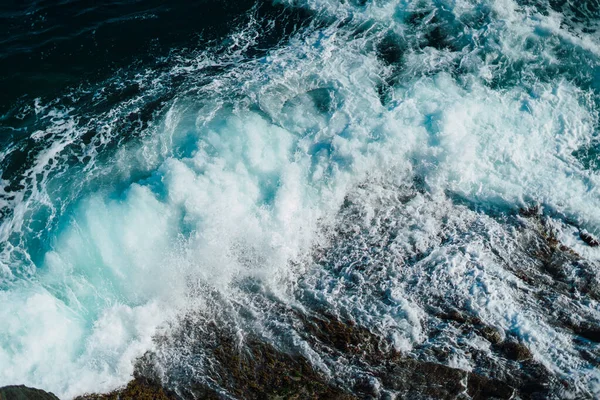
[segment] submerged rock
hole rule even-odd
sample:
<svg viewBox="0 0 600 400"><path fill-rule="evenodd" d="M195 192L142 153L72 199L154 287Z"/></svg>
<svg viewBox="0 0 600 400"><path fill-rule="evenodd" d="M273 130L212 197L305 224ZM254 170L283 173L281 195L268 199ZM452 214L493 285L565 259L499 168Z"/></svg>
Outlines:
<svg viewBox="0 0 600 400"><path fill-rule="evenodd" d="M21 385L17 386L7 386L0 388L0 400L59 400L54 394L37 389L31 388Z"/></svg>

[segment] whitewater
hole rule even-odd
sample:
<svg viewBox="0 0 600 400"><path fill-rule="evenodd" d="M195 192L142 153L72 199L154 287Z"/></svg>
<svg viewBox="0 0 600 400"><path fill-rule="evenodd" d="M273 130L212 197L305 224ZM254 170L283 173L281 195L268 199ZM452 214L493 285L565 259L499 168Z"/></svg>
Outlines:
<svg viewBox="0 0 600 400"><path fill-rule="evenodd" d="M596 398L600 396L600 345L593 340L582 340L560 320L600 327L600 248L583 239L600 236L599 110L600 70L599 7L597 3L496 0L378 0L374 1L286 0L273 3L277 13L262 14L258 5L223 39L206 48L174 50L161 66L120 72L98 84L69 88L58 99L41 98L18 109L22 120L34 128L31 134L4 143L0 152L0 385L23 384L48 390L67 400L88 392L106 392L127 384L140 357L151 353L164 381L180 384L182 375L200 380L211 362L193 342L174 340L191 318L199 327L223 314L234 321L241 337L250 332L277 346L296 349L324 374L346 383L357 371L313 347L278 306L283 305L304 314L316 309L347 319L387 339L402 354L492 376L472 355L475 348L495 361L490 343L474 335L466 335L439 319L440 310L460 309L526 345L535 361L566 384L552 392L556 398ZM544 274L545 288L522 279L523 272L541 269L535 235L542 232L571 253L554 274ZM435 360L435 347L450 349L444 360ZM276 45L265 46L261 38L276 35Z"/></svg>

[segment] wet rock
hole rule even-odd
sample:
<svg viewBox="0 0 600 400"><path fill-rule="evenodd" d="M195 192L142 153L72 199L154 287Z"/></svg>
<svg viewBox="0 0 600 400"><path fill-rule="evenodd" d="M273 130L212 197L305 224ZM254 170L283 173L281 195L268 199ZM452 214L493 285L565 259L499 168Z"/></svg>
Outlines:
<svg viewBox="0 0 600 400"><path fill-rule="evenodd" d="M417 397L441 399L455 399L466 391L472 399L511 399L515 393L515 389L505 383L461 370L438 364L406 359L397 361L389 366L386 372L382 377L382 383L393 390L399 392L401 398L413 398Z"/></svg>
<svg viewBox="0 0 600 400"><path fill-rule="evenodd" d="M509 399L515 393L515 389L504 382L443 365L409 358L404 356L385 344L382 339L370 331L351 322L341 321L330 316L306 321L307 331L318 341L345 356L352 354L360 361L362 368L380 380L383 389L399 393L401 398L427 398L446 399L455 398L467 390L472 399L486 399L490 398ZM360 398L374 397L373 385L361 380L359 387L354 388ZM448 314L450 320L464 323L468 321L477 324L482 323L479 319L456 311Z"/></svg>
<svg viewBox="0 0 600 400"><path fill-rule="evenodd" d="M516 341L511 340L507 340L495 346L499 351L509 359L516 361L522 361L527 360L532 358L533 356L530 350L524 345Z"/></svg>
<svg viewBox="0 0 600 400"><path fill-rule="evenodd" d="M226 388L228 392L241 398L252 399L264 398L311 399L327 398L345 400L355 398L341 389L334 387L325 377L318 373L304 357L285 353L276 349L274 346L254 337L245 338L244 351L236 350L234 343L230 342L225 338L221 347L215 349L214 355L220 366L219 373L215 378L220 380L220 386Z"/></svg>
<svg viewBox="0 0 600 400"><path fill-rule="evenodd" d="M519 209L519 215L520 215L526 218L536 218L536 219L541 217L543 212L542 208L538 205L533 205L535 206L525 207Z"/></svg>
<svg viewBox="0 0 600 400"><path fill-rule="evenodd" d="M59 400L54 394L46 392L42 390L31 388L21 385L17 386L7 386L0 388L0 400Z"/></svg>
<svg viewBox="0 0 600 400"><path fill-rule="evenodd" d="M446 321L452 321L462 328L463 332L467 333L473 331L477 333L493 344L499 344L502 340L502 334L495 328L485 325L481 319L456 310L451 311L446 313L429 310L439 318Z"/></svg>
<svg viewBox="0 0 600 400"><path fill-rule="evenodd" d="M600 343L600 325L595 325L584 323L585 324L576 325L571 327L574 333L588 340L593 342Z"/></svg>
<svg viewBox="0 0 600 400"><path fill-rule="evenodd" d="M543 300L540 295L547 294L554 298L559 293L578 302L582 295L599 301L600 297L600 282L597 275L598 264L587 260L575 251L558 240L552 226L548 224L541 214L532 214L525 219L523 228L530 231L522 237L522 246L521 250L531 258L532 264L527 266L520 263L507 262L506 267L527 284L536 288L539 300ZM589 235L586 239L593 245L595 238L581 230L579 234Z"/></svg>
<svg viewBox="0 0 600 400"><path fill-rule="evenodd" d="M522 370L522 375L516 378L514 382L519 388L519 393L523 399L540 399L557 398L556 393L559 393L561 384L555 376L550 375L547 369L542 365L531 359L519 362L521 372Z"/></svg>
<svg viewBox="0 0 600 400"><path fill-rule="evenodd" d="M333 350L343 353L346 356L359 356L364 358L370 362L374 362L373 356L377 357L389 351L380 338L372 333L366 328L358 326L351 321L343 322L330 315L325 314L318 317L309 318L299 315L305 326L306 339L310 341L319 341L318 345L326 346Z"/></svg>
<svg viewBox="0 0 600 400"><path fill-rule="evenodd" d="M401 399L411 395L420 394L440 399L454 398L460 393L464 392L465 388L462 381L466 376L466 372L444 366L439 364L420 362L413 360L399 360L390 364L386 370L381 376L383 384L393 390L399 392Z"/></svg>
<svg viewBox="0 0 600 400"><path fill-rule="evenodd" d="M585 231L580 231L579 236L583 241L591 247L596 247L600 246L600 240L595 237L587 232Z"/></svg>
<svg viewBox="0 0 600 400"><path fill-rule="evenodd" d="M345 389L337 386L326 375L315 369L308 359L297 352L279 348L264 338L251 334L240 336L238 328L229 321L192 321L188 324L183 322L183 329L175 338L174 346L179 346L180 342L196 344L198 349L187 358L176 362L171 368L166 386L173 387L179 398L188 399L219 399L226 398L255 399L326 399L352 400L357 398ZM144 370L143 375L152 375L152 354L147 354L138 368Z"/></svg>
<svg viewBox="0 0 600 400"><path fill-rule="evenodd" d="M526 274L524 271L519 270L515 270L514 272L515 276L516 276L524 282L530 285L531 285L535 283L535 279L534 279Z"/></svg>
<svg viewBox="0 0 600 400"><path fill-rule="evenodd" d="M177 398L174 393L168 391L158 383L137 375L125 388L114 391L107 394L87 394L76 398L75 400L173 400Z"/></svg>
<svg viewBox="0 0 600 400"><path fill-rule="evenodd" d="M309 316L297 313L292 315L297 318L298 330L305 333L307 342L318 352L329 354L332 359L344 360L345 371L358 371L357 375L345 376L334 366L329 364L334 380L317 370L302 353L289 349L285 350L255 335L238 336L234 328L224 323L210 322L200 328L191 324L185 326L185 342L197 341L208 362L200 369L184 360L178 360L179 369L172 373L183 380L168 380L162 386L156 383L151 367L154 363L150 353L138 366L138 375L126 388L106 395L84 395L77 400L169 399L222 399L226 398L261 399L328 399L351 400L361 398L383 398L386 394L395 393L401 398L422 399L449 399L460 398L467 394L473 399L543 398L547 391L546 371L533 361L527 360L532 355L525 346L508 340L494 346L512 359L526 360L513 370L506 369L503 379L466 371L437 363L411 358L398 352L380 336L357 324L328 315ZM478 325L473 331L484 332L492 340L497 341L500 333L489 327ZM203 329L202 336L188 336L195 329ZM482 321L467 317L464 321Z"/></svg>
<svg viewBox="0 0 600 400"><path fill-rule="evenodd" d="M583 359L589 362L597 368L600 368L600 352L596 351L591 351L586 349L582 349L581 348L580 353Z"/></svg>
<svg viewBox="0 0 600 400"><path fill-rule="evenodd" d="M491 343L494 344L498 344L502 341L502 337L501 333L497 330L491 327L487 326L484 326L480 328L479 327L478 331L481 335Z"/></svg>
<svg viewBox="0 0 600 400"><path fill-rule="evenodd" d="M438 317L444 320L448 321L452 321L456 322L460 324L464 324L470 322L471 318L471 317L457 310L451 310L451 311L444 313L438 313Z"/></svg>
<svg viewBox="0 0 600 400"><path fill-rule="evenodd" d="M479 375L468 373L467 380L467 391L472 400L495 399L508 399L513 398L515 391L512 387L505 383Z"/></svg>

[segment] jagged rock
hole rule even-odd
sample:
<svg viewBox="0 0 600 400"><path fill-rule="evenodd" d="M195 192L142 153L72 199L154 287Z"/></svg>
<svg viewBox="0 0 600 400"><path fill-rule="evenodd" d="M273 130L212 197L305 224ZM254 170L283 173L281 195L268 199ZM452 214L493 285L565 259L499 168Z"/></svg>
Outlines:
<svg viewBox="0 0 600 400"><path fill-rule="evenodd" d="M587 323L582 323L584 324L570 326L574 333L588 340L593 342L600 343L600 325L594 325Z"/></svg>
<svg viewBox="0 0 600 400"><path fill-rule="evenodd" d="M536 205L537 206L525 207L527 208L522 208L519 210L519 214L524 217L529 218L533 218L538 217L541 215L542 211L540 207Z"/></svg>
<svg viewBox="0 0 600 400"><path fill-rule="evenodd" d="M107 394L87 394L76 398L75 400L173 400L177 398L174 393L172 393L164 389L160 384L139 376L136 376L125 388L113 391Z"/></svg>
<svg viewBox="0 0 600 400"><path fill-rule="evenodd" d="M324 345L346 357L353 355L369 365L366 369L374 376L379 378L385 389L400 393L400 398L427 398L446 399L455 398L466 390L473 399L509 399L514 395L515 389L504 382L443 365L409 358L397 352L390 346L386 346L379 337L368 330L353 323L340 321L331 316L306 321L307 333ZM464 323L468 321L481 324L479 319L453 312L449 319ZM353 389L362 398L372 395L367 384L362 384Z"/></svg>
<svg viewBox="0 0 600 400"><path fill-rule="evenodd" d="M202 364L196 367L193 359L189 360L191 365L175 365L186 378L182 383L175 376L170 384L174 387L178 398L189 399L221 399L229 396L242 399L327 399L352 400L357 398L346 390L335 385L323 374L316 370L310 362L300 354L283 351L262 338L250 334L241 339L236 334L236 330L224 321L211 321L202 326L196 326L192 323L185 325L185 329L181 331L178 340L188 341L199 341L206 358L211 361L207 364ZM152 354L147 354L141 368L152 369ZM202 368L202 374L195 374L196 368ZM189 374L186 368L192 368Z"/></svg>
<svg viewBox="0 0 600 400"><path fill-rule="evenodd" d="M501 342L502 341L502 337L501 333L497 330L491 327L487 326L484 326L478 329L478 330L481 335L491 343L493 344L497 344Z"/></svg>
<svg viewBox="0 0 600 400"><path fill-rule="evenodd" d="M298 355L293 355L278 351L275 347L256 338L252 337L247 338L244 344L245 350L239 351L231 338L225 337L221 339L223 345L214 349L214 355L219 364L220 386L226 388L228 392L242 398L250 399L269 398L304 399L317 399L324 398L344 400L355 399L352 395L334 386L313 368L309 361Z"/></svg>
<svg viewBox="0 0 600 400"><path fill-rule="evenodd" d="M17 386L8 386L0 388L0 400L59 400L54 394L46 392L42 390L31 388L21 385Z"/></svg>
<svg viewBox="0 0 600 400"><path fill-rule="evenodd" d="M493 345L508 358L521 361L521 367L513 371L506 380L489 377L440 364L410 358L396 351L379 336L360 326L328 315L310 316L295 314L312 346L335 357L342 357L349 363L360 367L364 375L355 377L351 386L342 387L340 381L332 381L314 367L302 354L282 350L263 339L252 335L245 336L242 340L227 325L212 321L202 327L204 334L193 339L202 341L203 349L210 353L211 364L200 376L187 374L184 382L170 381L161 387L141 361L138 373L126 388L104 395L83 395L77 400L190 399L221 399L230 397L248 399L328 399L351 400L362 398L379 398L383 392L395 392L402 398L424 398L447 399L460 398L466 393L473 399L542 398L547 389L544 385L546 371L531 359L530 351L522 344L509 340ZM491 328L479 325L474 331L485 332L491 341L498 341L500 333ZM145 356L147 365L152 365L152 355ZM479 320L465 317L465 323ZM193 326L187 325L185 332L189 333ZM183 340L191 340L188 335Z"/></svg>
<svg viewBox="0 0 600 400"><path fill-rule="evenodd" d="M524 345L515 341L507 340L497 345L497 348L508 358L512 360L519 361L527 360L533 358L531 351Z"/></svg>
<svg viewBox="0 0 600 400"><path fill-rule="evenodd" d="M401 398L420 398L453 399L457 398L466 391L472 399L511 399L515 393L515 389L505 383L461 370L438 364L409 359L403 359L392 363L381 377L385 386L399 393Z"/></svg>
<svg viewBox="0 0 600 400"><path fill-rule="evenodd" d="M587 232L583 231L580 231L579 236L583 241L591 247L596 247L600 246L600 240L599 240L592 235Z"/></svg>

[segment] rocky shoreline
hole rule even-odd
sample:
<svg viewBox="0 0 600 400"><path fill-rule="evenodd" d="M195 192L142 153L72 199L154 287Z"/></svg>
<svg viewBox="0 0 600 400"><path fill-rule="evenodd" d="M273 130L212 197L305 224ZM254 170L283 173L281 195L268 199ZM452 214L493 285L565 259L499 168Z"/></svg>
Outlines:
<svg viewBox="0 0 600 400"><path fill-rule="evenodd" d="M380 398L382 390L374 384L376 378L387 391L393 391L399 398L470 399L544 398L550 378L531 358L530 352L522 345L508 340L500 341L493 329L480 325L476 329L496 345L498 351L519 364L505 382L440 364L408 358L388 347L382 340L365 329L329 316L321 316L305 320L306 334L312 337L316 346L334 356L346 357L349 363L360 366L366 379L357 379L351 387L342 387L332 379L328 379L316 370L304 356L285 353L255 337L246 337L241 348L233 335L215 324L210 329L218 345L211 347L212 355L218 363L217 368L209 372L211 378L216 385L190 385L183 389L168 390L157 380L152 378L152 371L148 371L148 360L141 360L134 378L126 387L107 394L85 394L75 400L134 400L217 399L233 398L254 399L337 399L342 400ZM0 389L0 400L55 400L54 395L21 386ZM458 315L446 316L453 323L477 324Z"/></svg>
<svg viewBox="0 0 600 400"><path fill-rule="evenodd" d="M172 347L184 343L193 350L195 358L211 361L202 367L202 375L186 373L183 360L180 372L159 373L154 353L148 353L138 361L134 377L127 386L107 394L84 394L75 400L109 400L250 399L380 399L394 398L423 399L549 399L569 389L569 384L550 372L534 358L529 348L516 337L487 325L480 319L464 310L435 307L433 302L430 312L443 326L450 327L463 336L477 338L489 344L489 353L470 348L470 356L476 367L471 371L451 367L444 361L451 355L453 348L425 347L419 351L407 354L397 351L384 335L375 333L351 320L316 309L297 310L283 303L274 313L285 317L302 339L317 354L324 354L335 363L319 367L302 352L241 328L225 314L206 316L203 324L198 317L180 320L177 333L168 339ZM585 273L585 265L574 251L559 243L535 210L522 210L521 216L533 234L526 246L539 262L539 269L515 268L513 272L527 285L568 296L578 292L598 299L598 289L592 278L573 281L560 273L563 265L578 263ZM572 332L580 340L597 343L600 336L597 321L578 324L565 313L548 303L556 324ZM53 394L22 386L8 386L0 389L0 400L57 400ZM351 374L338 374L334 364L344 366ZM597 361L600 357L588 350L590 360ZM435 329L427 333L432 338L436 333Z"/></svg>

